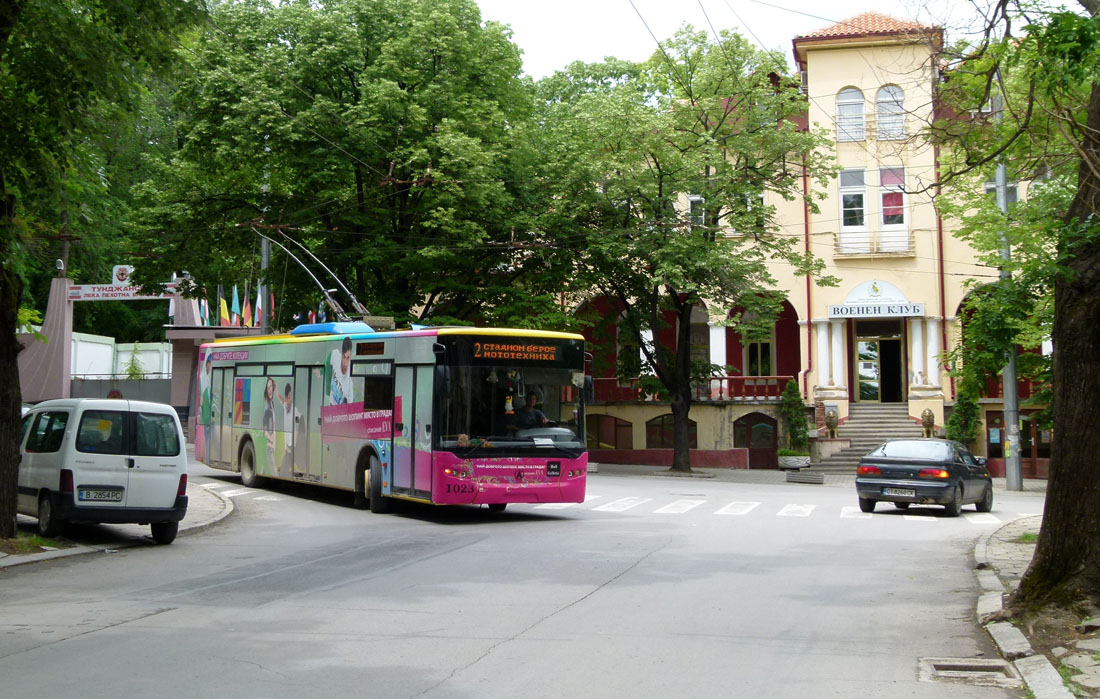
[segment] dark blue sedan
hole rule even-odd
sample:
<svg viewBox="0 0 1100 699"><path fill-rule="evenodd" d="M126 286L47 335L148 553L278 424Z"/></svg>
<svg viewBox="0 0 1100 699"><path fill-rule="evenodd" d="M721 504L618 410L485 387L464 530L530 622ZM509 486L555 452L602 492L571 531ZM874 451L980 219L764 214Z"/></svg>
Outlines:
<svg viewBox="0 0 1100 699"><path fill-rule="evenodd" d="M879 501L893 502L898 509L907 509L911 503L943 505L948 516L958 516L964 504L974 503L978 512L991 512L993 502L992 481L983 457L974 457L966 447L957 442L938 439L905 439L888 441L861 458L857 471L856 488L861 511L871 513Z"/></svg>

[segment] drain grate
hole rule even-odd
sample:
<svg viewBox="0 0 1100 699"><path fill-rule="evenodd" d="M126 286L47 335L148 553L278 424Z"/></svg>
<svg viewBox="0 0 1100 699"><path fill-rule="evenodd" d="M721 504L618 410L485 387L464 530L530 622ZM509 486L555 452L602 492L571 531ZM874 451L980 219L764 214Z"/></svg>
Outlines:
<svg viewBox="0 0 1100 699"><path fill-rule="evenodd" d="M1018 672L1008 661L997 659L954 658L919 658L920 676L921 681L950 681L985 686L1008 687L1019 687L1023 684Z"/></svg>

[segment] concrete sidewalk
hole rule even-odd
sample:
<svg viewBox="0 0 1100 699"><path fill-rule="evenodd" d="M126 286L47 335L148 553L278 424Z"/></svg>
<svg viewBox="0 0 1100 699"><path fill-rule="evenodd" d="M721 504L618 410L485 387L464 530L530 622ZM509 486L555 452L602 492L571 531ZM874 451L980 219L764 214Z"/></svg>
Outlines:
<svg viewBox="0 0 1100 699"><path fill-rule="evenodd" d="M38 553L13 555L0 553L0 569L23 564L91 553L116 550L121 547L132 546L142 543L153 543L148 525L123 524L119 525L101 525L109 528L113 533L124 534L125 538L113 535L108 542L99 542L89 545L75 545L71 547ZM231 500L219 494L215 491L190 482L187 487L188 508L185 518L181 521L178 536L184 536L204 530L220 522L233 513L234 506ZM35 519L20 515L17 520L21 529L34 527Z"/></svg>

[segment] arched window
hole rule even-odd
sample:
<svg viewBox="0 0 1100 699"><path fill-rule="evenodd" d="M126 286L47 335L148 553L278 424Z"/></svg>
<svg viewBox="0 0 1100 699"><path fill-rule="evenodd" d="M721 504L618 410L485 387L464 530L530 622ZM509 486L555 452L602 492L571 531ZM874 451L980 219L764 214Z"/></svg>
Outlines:
<svg viewBox="0 0 1100 699"><path fill-rule="evenodd" d="M646 449L671 449L674 445L674 415L666 414L650 420L646 424ZM695 421L688 419L689 448L697 449L697 425Z"/></svg>
<svg viewBox="0 0 1100 699"><path fill-rule="evenodd" d="M836 101L837 141L865 141L864 96L858 88L850 87L842 90L838 93Z"/></svg>
<svg viewBox="0 0 1100 699"><path fill-rule="evenodd" d="M876 99L877 125L878 140L897 140L905 137L904 91L896 85L888 85L883 87L878 91Z"/></svg>
<svg viewBox="0 0 1100 699"><path fill-rule="evenodd" d="M598 449L633 449L632 428L632 423L610 415L590 415L586 417L587 446L589 450Z"/></svg>

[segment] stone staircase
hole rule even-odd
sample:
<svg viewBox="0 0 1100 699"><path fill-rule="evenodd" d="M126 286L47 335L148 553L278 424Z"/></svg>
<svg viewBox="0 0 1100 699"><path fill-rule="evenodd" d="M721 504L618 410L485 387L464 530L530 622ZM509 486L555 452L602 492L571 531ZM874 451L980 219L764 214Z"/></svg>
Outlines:
<svg viewBox="0 0 1100 699"><path fill-rule="evenodd" d="M875 403L855 404L849 405L849 418L837 430L838 437L850 439L850 446L816 463L811 464L811 469L816 472L836 474L854 474L859 458L886 441L901 438L918 438L922 436L921 426L908 418L908 403Z"/></svg>

